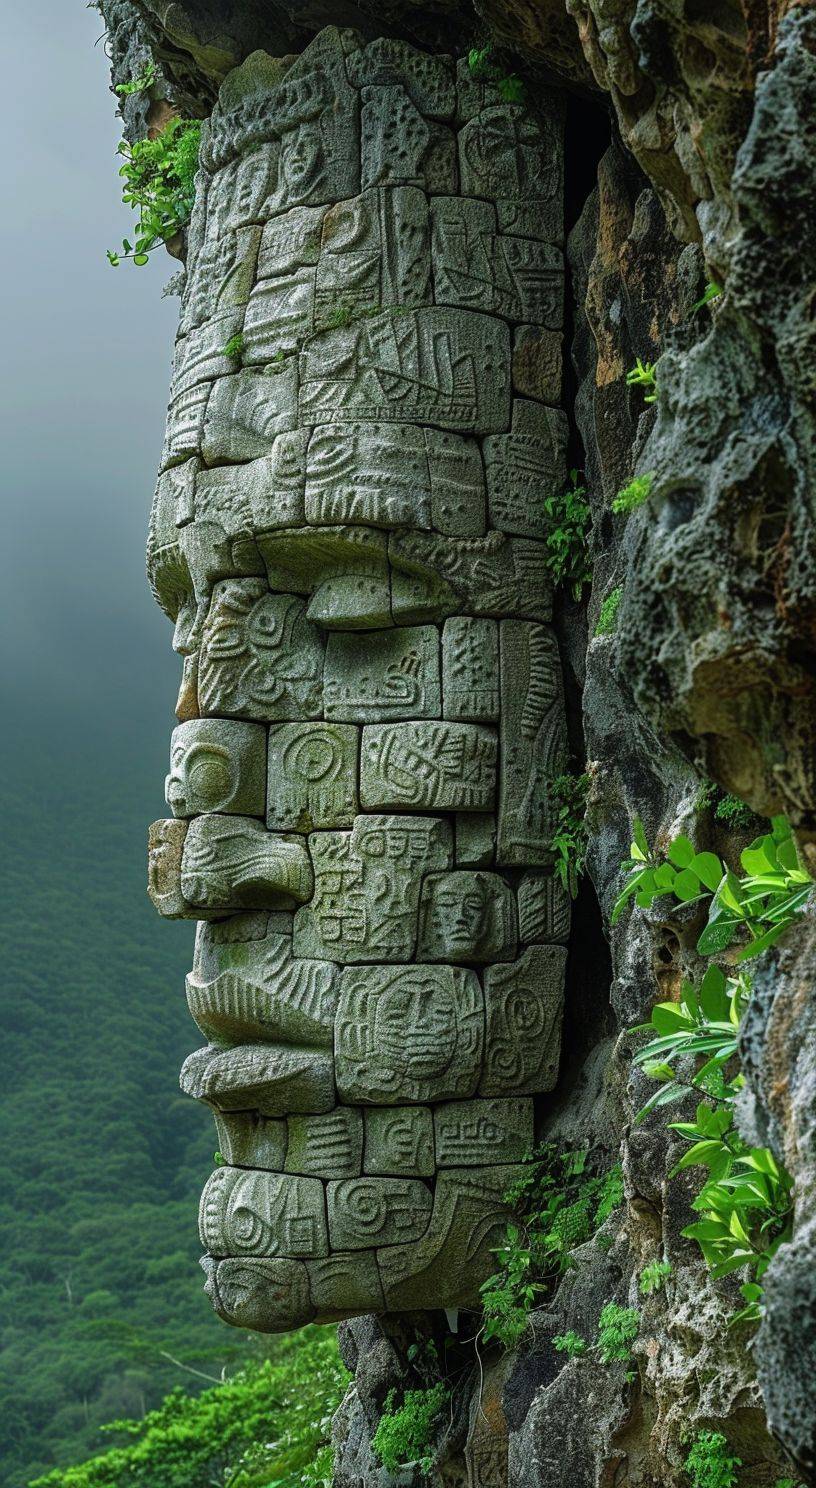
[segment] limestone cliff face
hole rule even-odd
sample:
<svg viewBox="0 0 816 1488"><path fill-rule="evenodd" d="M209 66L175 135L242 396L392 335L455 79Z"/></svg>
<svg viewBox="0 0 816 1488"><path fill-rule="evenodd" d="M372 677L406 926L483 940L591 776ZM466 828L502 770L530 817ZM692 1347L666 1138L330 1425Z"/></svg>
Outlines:
<svg viewBox="0 0 816 1488"><path fill-rule="evenodd" d="M184 113L209 114L220 80L253 49L293 53L329 22L459 53L492 35L534 101L539 86L563 88L567 101L567 195L570 211L573 447L592 499L594 579L587 606L564 600L558 628L572 697L574 741L589 761L590 880L579 902L568 992L565 1065L544 1135L622 1159L627 1199L539 1312L515 1354L473 1353L472 1327L448 1351L452 1401L430 1482L484 1488L681 1488L689 1433L720 1429L741 1461L744 1487L816 1481L816 949L811 918L760 960L742 1038L748 1086L740 1119L748 1138L771 1147L796 1179L796 1229L767 1274L765 1317L753 1344L728 1326L737 1294L734 1280L712 1283L694 1244L682 1238L694 1186L666 1176L681 1150L661 1120L631 1124L647 1090L621 1034L700 968L693 912L635 911L609 927L635 814L654 843L683 831L728 858L745 842L697 808L701 777L737 793L759 814L786 813L816 867L816 562L814 558L814 401L816 354L816 13L812 6L744 0L476 0L387 1L262 0L103 0L116 79L133 75L149 56L158 65L155 89L124 102L125 128L139 136L172 100ZM386 1488L370 1443L389 1388L418 1383L407 1353L418 1337L443 1341L443 1323L418 1315L405 1320L362 1319L343 1325L343 1350L356 1378L336 1422L338 1488ZM571 1328L590 1334L609 1299L643 1308L637 1380L552 1351L551 1338ZM652 472L652 496L632 517L612 515L611 499L634 475ZM624 377L637 358L659 362L659 401L650 407ZM636 1273L660 1254L673 1263L670 1283L648 1298L638 1297ZM614 634L594 637L601 603L620 585L622 596ZM707 282L724 293L699 307ZM403 1483L429 1482L418 1468Z"/></svg>

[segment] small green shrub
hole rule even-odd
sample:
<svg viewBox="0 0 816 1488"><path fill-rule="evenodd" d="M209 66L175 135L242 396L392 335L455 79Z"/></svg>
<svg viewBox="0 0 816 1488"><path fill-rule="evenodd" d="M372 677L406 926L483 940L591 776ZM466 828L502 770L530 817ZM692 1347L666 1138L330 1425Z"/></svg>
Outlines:
<svg viewBox="0 0 816 1488"><path fill-rule="evenodd" d="M618 611L623 593L622 586L615 586L604 599L601 606L594 634L596 638L614 633L616 628Z"/></svg>
<svg viewBox="0 0 816 1488"><path fill-rule="evenodd" d="M558 1352L564 1352L570 1357L580 1357L587 1353L588 1347L587 1341L573 1330L568 1330L565 1334L553 1336L553 1348Z"/></svg>
<svg viewBox="0 0 816 1488"><path fill-rule="evenodd" d="M626 374L626 383L630 386L639 386L645 389L644 402L648 404L656 403L658 396L658 390L656 376L656 365L650 362L643 363L638 356L636 366Z"/></svg>
<svg viewBox="0 0 816 1488"><path fill-rule="evenodd" d="M520 77L514 73L505 73L492 59L494 52L493 46L489 44L480 48L472 48L468 53L468 69L475 80L488 82L495 86L504 101L510 103L521 103L524 99L524 85Z"/></svg>
<svg viewBox="0 0 816 1488"><path fill-rule="evenodd" d="M119 172L124 181L122 201L138 212L139 218L134 245L126 238L119 253L109 250L107 256L112 266L118 266L122 258L130 258L137 267L145 264L151 252L174 237L188 223L193 206L201 127L200 121L173 118L155 139L141 139L132 145L123 139L117 152L125 158Z"/></svg>
<svg viewBox="0 0 816 1488"><path fill-rule="evenodd" d="M590 582L592 573L587 544L591 521L590 508L586 496L586 489L580 481L577 468L570 471L570 483L565 491L552 494L544 499L544 510L547 526L545 541L548 566L556 583L568 585L575 600L579 599L584 586Z"/></svg>
<svg viewBox="0 0 816 1488"><path fill-rule="evenodd" d="M551 779L549 790L549 801L553 826L549 847L555 856L555 874L573 899L577 893L578 882L584 871L588 840L585 818L588 777L585 773L580 775L562 774Z"/></svg>
<svg viewBox="0 0 816 1488"><path fill-rule="evenodd" d="M738 1481L738 1470L742 1465L741 1459L731 1454L725 1437L720 1432L700 1431L696 1435L683 1465L693 1488L734 1488Z"/></svg>
<svg viewBox="0 0 816 1488"><path fill-rule="evenodd" d="M642 1270L639 1277L639 1289L642 1295L649 1295L661 1289L664 1282L672 1273L672 1264L667 1261L649 1262Z"/></svg>
<svg viewBox="0 0 816 1488"><path fill-rule="evenodd" d="M116 85L114 91L122 97L128 97L149 90L154 84L156 80L156 72L155 63L151 60L146 64L141 73L127 83Z"/></svg>
<svg viewBox="0 0 816 1488"><path fill-rule="evenodd" d="M223 348L223 355L229 359L235 362L238 366L242 365L245 348L245 338L243 332L238 332L229 338Z"/></svg>
<svg viewBox="0 0 816 1488"><path fill-rule="evenodd" d="M524 1173L505 1195L505 1202L515 1210L516 1220L508 1225L503 1244L495 1251L501 1267L481 1288L484 1311L484 1336L487 1341L495 1337L508 1348L515 1346L526 1329L528 1316L539 1297L551 1290L561 1275L573 1264L572 1252L591 1238L623 1198L621 1169L617 1166L596 1176L586 1170L587 1154L582 1151L561 1154L550 1144L544 1144L524 1159Z"/></svg>
<svg viewBox="0 0 816 1488"><path fill-rule="evenodd" d="M735 795L724 791L714 781L706 780L701 785L698 793L696 805L698 811L711 810L716 819L738 830L746 830L757 825L761 820L748 804Z"/></svg>
<svg viewBox="0 0 816 1488"><path fill-rule="evenodd" d="M396 1394L392 1389L387 1396L383 1412L372 1440L373 1449L387 1471L395 1472L409 1462L418 1462L423 1471L429 1472L434 1460L429 1450L433 1432L449 1398L449 1391L441 1380L429 1389L406 1391L401 1407L395 1408Z"/></svg>
<svg viewBox="0 0 816 1488"><path fill-rule="evenodd" d="M598 1352L601 1360L605 1365L617 1361L629 1363L632 1357L631 1348L638 1335L640 1322L640 1315L637 1309L623 1307L611 1301L605 1305L601 1312L598 1324Z"/></svg>
<svg viewBox="0 0 816 1488"><path fill-rule="evenodd" d="M651 495L654 476L654 472L647 472L640 476L634 477L632 481L617 494L612 503L612 511L616 513L630 513L644 504Z"/></svg>

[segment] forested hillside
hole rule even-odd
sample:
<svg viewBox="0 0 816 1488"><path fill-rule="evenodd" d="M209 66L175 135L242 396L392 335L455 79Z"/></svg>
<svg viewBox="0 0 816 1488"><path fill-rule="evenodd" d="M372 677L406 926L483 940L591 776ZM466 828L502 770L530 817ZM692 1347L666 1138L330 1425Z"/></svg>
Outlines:
<svg viewBox="0 0 816 1488"><path fill-rule="evenodd" d="M262 1355L263 1344L217 1322L203 1294L195 1222L197 1195L214 1147L210 1120L177 1092L177 1066L197 1038L182 997L192 928L159 924L144 893L145 824L161 808L162 727L141 728L124 698L106 697L111 719L50 712L42 700L16 699L18 724L4 723L2 899L4 918L4 1054L0 1131L5 1177L2 1190L0 1405L3 1486L18 1488L55 1463L75 1462L105 1444L98 1425L119 1416L141 1416L177 1384L194 1391L205 1383L175 1366L165 1355L216 1377L224 1364Z"/></svg>

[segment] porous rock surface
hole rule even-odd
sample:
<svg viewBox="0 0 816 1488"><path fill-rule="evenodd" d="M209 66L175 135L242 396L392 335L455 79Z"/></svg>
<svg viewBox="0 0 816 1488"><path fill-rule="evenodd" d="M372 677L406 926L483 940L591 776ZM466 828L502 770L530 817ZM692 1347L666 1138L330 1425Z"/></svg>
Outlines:
<svg viewBox="0 0 816 1488"><path fill-rule="evenodd" d="M297 52L328 22L460 53L491 34L534 102L542 79L568 99L567 172L572 356L571 441L592 499L594 579L587 612L563 599L555 610L574 740L582 728L590 777L590 872L598 904L579 901L567 985L561 1079L542 1115L541 1135L623 1161L627 1197L509 1357L473 1349L468 1317L447 1354L452 1397L429 1476L409 1466L398 1481L489 1488L680 1488L689 1433L720 1429L742 1460L746 1487L816 1481L815 1142L816 953L811 919L760 961L742 1039L748 1086L739 1118L747 1138L770 1146L795 1176L797 1202L793 1242L779 1252L766 1279L766 1315L751 1350L729 1326L737 1284L711 1282L694 1245L681 1237L694 1189L686 1177L666 1178L679 1150L661 1119L631 1125L649 1086L632 1071L622 1030L645 1018L657 997L676 994L682 975L699 970L694 916L637 911L609 925L635 813L643 819L650 842L665 842L680 829L732 860L743 841L697 807L701 775L740 795L760 814L789 814L807 853L814 845L814 343L816 15L810 5L583 0L480 0L480 4L281 5L103 0L117 82L154 57L157 85L123 104L126 128L135 136L161 119L168 99L186 112L207 115L223 77L252 51ZM392 1483L372 1452L371 1441L389 1389L432 1383L439 1370L412 1362L432 1339L441 1353L448 1326L439 1314L413 1313L342 1323L342 1349L355 1378L335 1423L337 1488L385 1488ZM571 1327L589 1336L609 1299L643 1308L637 1380L552 1351L551 1338ZM611 513L612 497L633 475L653 472L650 502L630 519ZM659 402L650 408L624 378L636 357L659 362ZM668 1285L645 1300L637 1294L637 1271L660 1255L673 1263ZM623 595L615 635L592 638L602 601L619 585ZM588 960L580 938L595 947L599 915L609 942L612 968ZM725 292L708 306L694 308L713 279ZM570 145L570 117L585 131Z"/></svg>

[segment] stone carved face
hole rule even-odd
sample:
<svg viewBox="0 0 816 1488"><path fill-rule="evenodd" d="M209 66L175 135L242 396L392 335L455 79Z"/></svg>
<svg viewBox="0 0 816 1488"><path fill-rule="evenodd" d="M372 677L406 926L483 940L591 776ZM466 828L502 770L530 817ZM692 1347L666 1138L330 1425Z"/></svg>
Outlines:
<svg viewBox="0 0 816 1488"><path fill-rule="evenodd" d="M151 523L148 563L156 595L176 623L175 647L186 659L166 792L173 819L151 828L149 891L162 914L200 919L187 997L206 1042L184 1065L182 1087L214 1108L224 1161L204 1188L200 1218L209 1296L227 1322L272 1331L364 1312L476 1305L505 1216L503 1197L535 1135L535 1103L556 1081L568 918L550 880L548 780L563 767L565 729L545 551L546 497L563 484L566 423L559 409L515 392L514 328L557 323L562 267L558 113L537 122L492 100L474 114L469 79L459 91L449 64L391 42L385 83L376 46L327 30L289 67L254 56L228 78L210 124L194 221L164 456ZM224 356L225 343L242 334L241 364Z"/></svg>

